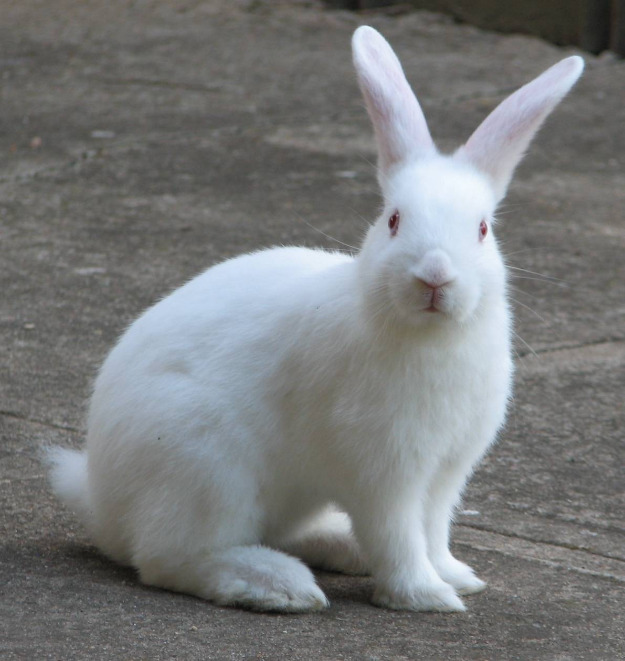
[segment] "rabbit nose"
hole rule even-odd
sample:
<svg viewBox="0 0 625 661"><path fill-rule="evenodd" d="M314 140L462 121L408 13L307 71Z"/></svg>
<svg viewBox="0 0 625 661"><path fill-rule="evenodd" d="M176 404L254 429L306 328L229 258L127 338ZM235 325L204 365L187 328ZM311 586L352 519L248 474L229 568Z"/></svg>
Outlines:
<svg viewBox="0 0 625 661"><path fill-rule="evenodd" d="M412 271L412 274L419 287L428 289L433 291L449 285L455 280L456 274L449 257L445 252L439 249L427 252Z"/></svg>
<svg viewBox="0 0 625 661"><path fill-rule="evenodd" d="M447 286L453 282L453 278L426 278L416 276L415 278L418 284L422 287L427 289L434 290L440 289Z"/></svg>

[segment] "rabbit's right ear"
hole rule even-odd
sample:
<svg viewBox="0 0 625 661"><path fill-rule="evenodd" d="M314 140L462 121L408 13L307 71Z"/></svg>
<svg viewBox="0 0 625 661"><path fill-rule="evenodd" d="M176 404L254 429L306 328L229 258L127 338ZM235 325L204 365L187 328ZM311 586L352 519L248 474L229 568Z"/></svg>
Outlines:
<svg viewBox="0 0 625 661"><path fill-rule="evenodd" d="M420 106L406 79L399 61L389 44L376 30L367 26L361 26L355 31L352 41L353 59L358 79L375 132L378 147L379 165L379 175L382 181L391 167L401 163L432 153L436 151Z"/></svg>
<svg viewBox="0 0 625 661"><path fill-rule="evenodd" d="M482 123L458 153L459 158L467 159L490 178L498 201L503 198L515 168L522 158L532 139L550 113L570 90L583 71L584 63L580 56L571 56L554 65L538 77L518 90L501 103Z"/></svg>

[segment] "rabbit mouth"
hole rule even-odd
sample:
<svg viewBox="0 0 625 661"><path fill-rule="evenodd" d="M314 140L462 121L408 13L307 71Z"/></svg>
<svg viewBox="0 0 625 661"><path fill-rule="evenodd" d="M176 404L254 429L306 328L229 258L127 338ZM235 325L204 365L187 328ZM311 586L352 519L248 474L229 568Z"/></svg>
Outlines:
<svg viewBox="0 0 625 661"><path fill-rule="evenodd" d="M424 302L424 306L420 309L424 312L429 313L441 313L448 312L449 305L448 294L444 285L434 285L420 280L419 283L422 289L422 295Z"/></svg>
<svg viewBox="0 0 625 661"><path fill-rule="evenodd" d="M400 286L393 289L391 299L396 312L410 325L434 324L438 325L453 322L461 322L466 315L468 306L464 305L462 291L458 291L458 285L446 282L426 284L422 281L411 280L402 282Z"/></svg>
<svg viewBox="0 0 625 661"><path fill-rule="evenodd" d="M466 310L456 299L452 292L435 290L426 294L422 295L416 308L416 316L422 320L430 320L434 322L446 320L450 320L460 321L464 318Z"/></svg>
<svg viewBox="0 0 625 661"><path fill-rule="evenodd" d="M419 310L420 316L423 314L428 317L434 317L438 316L441 317L450 318L454 316L451 311L442 306L432 304L427 307L423 307Z"/></svg>

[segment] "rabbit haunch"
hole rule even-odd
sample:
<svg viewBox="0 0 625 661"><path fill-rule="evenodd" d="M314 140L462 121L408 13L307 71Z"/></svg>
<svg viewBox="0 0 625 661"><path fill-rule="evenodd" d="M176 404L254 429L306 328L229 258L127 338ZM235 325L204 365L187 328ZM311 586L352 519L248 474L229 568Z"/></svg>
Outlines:
<svg viewBox="0 0 625 661"><path fill-rule="evenodd" d="M440 156L429 134L423 113L390 46L375 30L361 26L353 37L354 64L377 139L384 210L355 256L301 248L281 248L244 255L213 267L148 310L125 332L100 369L90 405L86 451L50 450L51 480L57 494L80 514L100 549L118 562L134 566L145 583L200 596L216 603L263 610L306 611L328 605L307 565L356 574L371 573L375 579L374 603L395 609L463 611L460 596L482 590L486 584L449 552L450 521L467 478L502 426L511 386L510 324L504 266L491 227L496 208L521 157L539 126L581 74L581 58L566 58L503 102L453 156Z"/></svg>

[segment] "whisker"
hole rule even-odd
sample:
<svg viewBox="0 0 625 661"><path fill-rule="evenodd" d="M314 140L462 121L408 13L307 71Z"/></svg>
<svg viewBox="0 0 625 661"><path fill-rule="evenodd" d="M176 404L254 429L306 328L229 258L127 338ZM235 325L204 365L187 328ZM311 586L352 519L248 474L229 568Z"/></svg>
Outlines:
<svg viewBox="0 0 625 661"><path fill-rule="evenodd" d="M366 163L377 173L378 171L378 167L376 163L371 161L368 156L361 152L359 155L360 159Z"/></svg>
<svg viewBox="0 0 625 661"><path fill-rule="evenodd" d="M529 297L533 299L539 299L540 297L536 295L526 291L518 287L512 286L514 285L509 285L509 290L516 292L514 293L522 294Z"/></svg>
<svg viewBox="0 0 625 661"><path fill-rule="evenodd" d="M520 249L516 251L508 253L507 252L504 256L507 258L511 256L531 252L534 250L531 248L526 248L524 249ZM502 247L507 244L504 242L500 242L500 246L502 246Z"/></svg>
<svg viewBox="0 0 625 661"><path fill-rule="evenodd" d="M569 288L569 284L564 281L555 280L539 277L524 276L520 275L512 274L513 280L520 280L537 281L543 283L550 284L562 288Z"/></svg>
<svg viewBox="0 0 625 661"><path fill-rule="evenodd" d="M316 227L304 219L301 215L297 214L300 220L310 228L323 236L328 239L346 247L353 251L358 251L358 248L344 242L328 234L322 230Z"/></svg>
<svg viewBox="0 0 625 661"><path fill-rule="evenodd" d="M544 323L546 323L546 320L537 312L529 306L518 300L519 299L512 298L511 300L518 305L524 308L533 314Z"/></svg>
<svg viewBox="0 0 625 661"><path fill-rule="evenodd" d="M365 217L354 208L349 206L349 210L353 213L362 221L369 227L373 225L373 223L369 219Z"/></svg>
<svg viewBox="0 0 625 661"><path fill-rule="evenodd" d="M495 219L499 218L501 216L509 215L517 211L519 207L510 207L512 208L498 209L495 213Z"/></svg>
<svg viewBox="0 0 625 661"><path fill-rule="evenodd" d="M533 356L538 357L538 355L534 349L517 333L513 331L513 333L514 337L518 339L529 351ZM523 356L519 355L519 359Z"/></svg>
<svg viewBox="0 0 625 661"><path fill-rule="evenodd" d="M555 277L546 275L541 273L532 271L528 269L508 265L508 268L512 270L526 273L537 276L546 280L550 280L560 282L565 282L565 281Z"/></svg>

